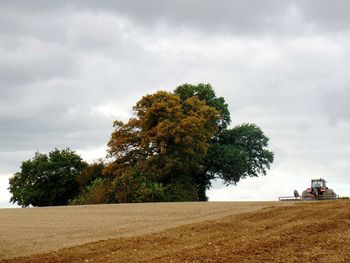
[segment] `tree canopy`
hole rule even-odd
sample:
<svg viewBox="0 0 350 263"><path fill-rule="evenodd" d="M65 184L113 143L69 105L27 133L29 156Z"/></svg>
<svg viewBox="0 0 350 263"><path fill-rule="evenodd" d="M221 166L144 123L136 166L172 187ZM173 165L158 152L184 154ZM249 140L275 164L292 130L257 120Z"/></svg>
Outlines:
<svg viewBox="0 0 350 263"><path fill-rule="evenodd" d="M56 149L48 154L44 154L37 152L33 158L23 162L21 166L21 171L16 173L9 181L9 190L12 194L10 201L24 207L31 205L34 206L49 206L64 205L68 204L68 200L76 195L78 191L78 185L75 179L87 165L81 158L79 155L69 149L61 150Z"/></svg>
<svg viewBox="0 0 350 263"><path fill-rule="evenodd" d="M197 85L185 84L176 88L173 93L161 91L143 97L133 108L135 117L130 119L127 123L116 121L114 131L108 144L108 153L114 160L106 170L116 178L124 176L129 169L137 170L141 173L147 173L147 178L165 187L167 193L172 196L169 200L206 200L205 190L211 186L210 181L216 178L220 178L227 184L236 184L239 180L248 176L254 176L265 175L273 160L273 153L267 150L268 140L259 127L253 124L244 124L228 130L231 120L229 110L224 98L216 96L214 91L210 84L201 84Z"/></svg>
<svg viewBox="0 0 350 263"><path fill-rule="evenodd" d="M208 153L206 157L204 170L209 174L209 179L220 178L227 184L236 184L241 179L248 177L256 177L260 175L266 175L266 170L270 168L270 164L273 162L274 156L272 152L266 149L269 140L263 133L261 129L254 124L243 124L230 129L228 129L222 132L216 139L211 142Z"/></svg>

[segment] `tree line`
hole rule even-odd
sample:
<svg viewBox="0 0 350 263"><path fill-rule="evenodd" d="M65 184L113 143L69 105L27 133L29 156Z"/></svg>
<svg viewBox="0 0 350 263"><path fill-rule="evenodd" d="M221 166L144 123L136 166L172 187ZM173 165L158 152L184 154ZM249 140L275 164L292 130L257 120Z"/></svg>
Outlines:
<svg viewBox="0 0 350 263"><path fill-rule="evenodd" d="M36 153L32 159L22 162L20 169L9 181L9 190L12 195L11 202L24 206L39 206L79 204L179 201L207 201L206 190L210 188L212 179L222 179L226 185L235 184L244 178L265 175L274 159L274 154L267 149L269 139L257 125L248 123L229 128L231 121L228 105L223 97L217 97L214 90L210 84L182 84L172 92L160 91L142 97L133 108L133 117L126 122L116 121L108 145L107 159L90 164L84 162L80 156L70 149L55 149L48 154Z"/></svg>

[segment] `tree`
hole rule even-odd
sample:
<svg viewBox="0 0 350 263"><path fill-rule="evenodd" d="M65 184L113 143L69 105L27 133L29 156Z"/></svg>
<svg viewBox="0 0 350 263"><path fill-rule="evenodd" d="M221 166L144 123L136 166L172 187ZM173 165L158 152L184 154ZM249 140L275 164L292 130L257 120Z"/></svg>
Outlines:
<svg viewBox="0 0 350 263"><path fill-rule="evenodd" d="M131 167L136 167L142 173L146 173L152 176L153 181L166 185L177 185L176 190L190 188L192 179L190 180L191 175L196 174L201 168L202 163L206 155L210 140L216 132L218 128L217 124L220 117L219 112L213 107L209 106L202 100L195 96L182 100L176 94L160 91L154 94L145 96L133 107L136 117L131 119L125 124L118 121L115 122L115 129L108 144L109 150L109 155L115 159L107 170L116 177L121 176ZM182 176L187 180L180 179Z"/></svg>
<svg viewBox="0 0 350 263"><path fill-rule="evenodd" d="M265 175L274 159L273 153L267 149L269 139L264 134L260 128L253 124L245 124L229 129L231 120L228 106L223 97L217 97L210 84L201 84L196 85L186 84L177 87L173 93L161 91L143 97L133 108L135 116L125 123L116 120L114 124L115 129L108 144L110 157L114 159L105 170L115 181L118 201L131 202L135 200L149 200L157 193L158 199L162 196L163 201L207 200L206 191L211 185L211 180L218 178L222 179L227 185L237 183L241 179L251 176ZM143 193L153 193L144 198L137 198L140 187L134 182L138 180L145 181L142 185ZM148 187L153 187L155 192L143 190ZM163 194L159 194L159 188Z"/></svg>
<svg viewBox="0 0 350 263"><path fill-rule="evenodd" d="M34 206L47 206L64 205L68 204L68 200L74 197L79 192L79 185L75 179L87 165L75 152L69 149L60 150L56 149L48 154L48 155L37 152L33 158L23 162L21 166L21 171L16 173L9 181L9 190L12 195L10 201L24 207L31 205Z"/></svg>
<svg viewBox="0 0 350 263"><path fill-rule="evenodd" d="M247 177L256 177L260 175L266 175L266 170L270 169L270 165L274 159L274 153L266 149L269 139L264 134L260 128L254 124L243 124L231 129L225 130L219 135L217 139L212 141L205 162L204 170L207 174L208 179L211 180L217 178L222 179L227 185L234 184Z"/></svg>

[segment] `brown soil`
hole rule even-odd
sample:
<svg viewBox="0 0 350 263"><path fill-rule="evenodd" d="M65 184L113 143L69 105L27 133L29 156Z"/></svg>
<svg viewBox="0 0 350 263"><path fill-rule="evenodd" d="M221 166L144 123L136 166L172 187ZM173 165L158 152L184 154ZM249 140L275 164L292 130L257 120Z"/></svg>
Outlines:
<svg viewBox="0 0 350 263"><path fill-rule="evenodd" d="M52 251L96 241L122 237L129 237L158 232L167 229L187 224L221 218L229 215L257 210L272 205L283 205L279 202L197 202L195 203L164 203L130 204L102 205L57 207L14 209L0 209L0 260Z"/></svg>
<svg viewBox="0 0 350 263"><path fill-rule="evenodd" d="M336 201L300 202L293 206L269 206L258 211L242 213L218 219L187 225L165 230L161 232L139 236L118 238L81 245L49 253L2 261L6 262L253 262L327 262L350 263L350 201Z"/></svg>

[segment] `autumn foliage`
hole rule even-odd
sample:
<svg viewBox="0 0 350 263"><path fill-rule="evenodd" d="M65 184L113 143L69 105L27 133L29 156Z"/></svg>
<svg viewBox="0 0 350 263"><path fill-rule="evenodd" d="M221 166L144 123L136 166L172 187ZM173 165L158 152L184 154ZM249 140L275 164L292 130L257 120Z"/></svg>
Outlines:
<svg viewBox="0 0 350 263"><path fill-rule="evenodd" d="M208 106L202 101L195 97L188 98L182 103L177 95L161 91L154 94L143 97L134 108L137 118L130 119L128 123L115 122L115 129L108 144L109 148L109 154L116 159L114 163L121 167L131 164L135 164L142 170L158 171L157 177L165 176L173 171L186 172L193 168L197 169L206 153L209 145L209 141L217 129L216 125L216 121L219 117L219 113L213 108ZM114 173L119 171L115 169Z"/></svg>

